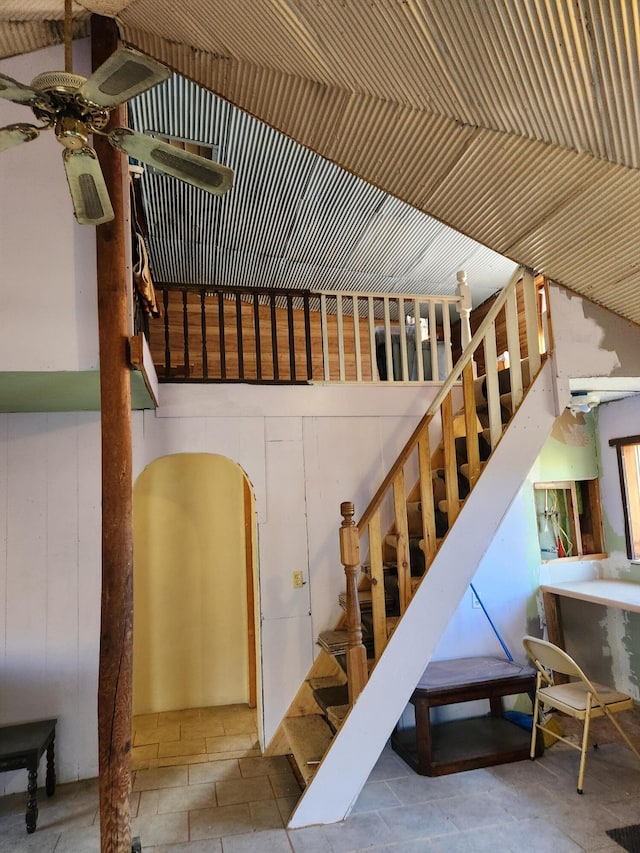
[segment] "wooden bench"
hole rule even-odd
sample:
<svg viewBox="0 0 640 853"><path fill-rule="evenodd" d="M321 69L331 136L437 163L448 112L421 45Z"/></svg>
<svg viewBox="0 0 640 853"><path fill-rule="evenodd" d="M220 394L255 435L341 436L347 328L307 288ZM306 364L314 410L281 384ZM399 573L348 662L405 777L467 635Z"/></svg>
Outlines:
<svg viewBox="0 0 640 853"><path fill-rule="evenodd" d="M415 728L396 728L391 739L393 749L420 775L436 776L529 758L531 733L504 718L502 697L523 693L532 694L535 689L535 669L493 657L475 657L429 663L410 699L415 709ZM483 699L489 699L490 715L447 722L431 726L430 708Z"/></svg>
<svg viewBox="0 0 640 853"><path fill-rule="evenodd" d="M0 727L0 772L27 769L28 773L26 820L27 833L35 832L38 815L37 796L37 779L39 762L45 750L47 755L46 778L46 792L48 796L54 795L56 782L54 752L56 718L28 723Z"/></svg>

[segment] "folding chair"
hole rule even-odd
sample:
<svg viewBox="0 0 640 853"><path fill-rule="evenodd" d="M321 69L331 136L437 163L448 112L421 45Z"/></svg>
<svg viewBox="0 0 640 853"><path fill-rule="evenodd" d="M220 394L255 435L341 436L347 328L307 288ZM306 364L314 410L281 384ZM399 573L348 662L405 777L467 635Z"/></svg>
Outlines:
<svg viewBox="0 0 640 853"><path fill-rule="evenodd" d="M627 694L617 691L612 688L591 682L575 661L563 650L549 642L526 635L523 640L524 648L538 670L534 706L530 758L534 760L537 731L547 732L581 752L577 792L582 795L590 722L591 718L606 716L616 728L629 748L640 759L640 754L612 715L634 708L633 699ZM583 734L580 746L539 723L540 705L560 711L583 722ZM554 684L553 671L578 680Z"/></svg>

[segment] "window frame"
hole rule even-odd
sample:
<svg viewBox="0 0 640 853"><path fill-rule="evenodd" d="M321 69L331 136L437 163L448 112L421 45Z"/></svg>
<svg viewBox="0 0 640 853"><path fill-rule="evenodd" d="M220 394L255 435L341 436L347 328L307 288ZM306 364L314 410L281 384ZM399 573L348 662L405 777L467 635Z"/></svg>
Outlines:
<svg viewBox="0 0 640 853"><path fill-rule="evenodd" d="M569 525L573 551L571 556L543 558L541 551L541 563L553 563L602 559L607 556L605 545L598 477L581 480L538 481L533 483L534 493L539 490L561 490L566 492ZM582 501L583 507L588 507L585 518L589 520L589 527L585 528L585 522L581 522L579 506ZM589 540L593 543L593 549L585 548L585 544ZM578 496L578 482L580 486L581 499Z"/></svg>
<svg viewBox="0 0 640 853"><path fill-rule="evenodd" d="M640 435L609 439L609 446L615 447L617 456L619 477L625 528L626 549L629 560L640 561L640 469L635 448L640 446ZM635 490L629 490L630 473L634 475L636 486Z"/></svg>

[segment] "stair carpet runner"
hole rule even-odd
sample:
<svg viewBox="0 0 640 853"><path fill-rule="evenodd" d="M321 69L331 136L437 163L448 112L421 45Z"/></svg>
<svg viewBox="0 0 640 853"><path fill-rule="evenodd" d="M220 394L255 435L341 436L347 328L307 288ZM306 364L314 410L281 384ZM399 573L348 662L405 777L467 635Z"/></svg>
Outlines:
<svg viewBox="0 0 640 853"><path fill-rule="evenodd" d="M308 679L308 683L318 708L317 713L289 717L282 721L294 762L294 768L303 786L308 783L327 750L332 739L349 710L348 689L345 673L343 677L329 676ZM397 537L391 533L383 538L387 627L389 637L400 618L397 571L394 555ZM416 587L425 571L425 559L423 550L422 507L420 501L407 501L407 511L412 587ZM482 429L478 434L480 460L483 465L491 454L486 396L486 379L483 375L474 381L476 413ZM448 530L448 519L444 470L436 469L432 471L436 534L438 545ZM317 641L322 650L346 669L345 656L349 642L347 630L339 628L321 632ZM362 623L363 641L369 659L373 662L372 597L370 590L360 590L359 597ZM469 493L466 436L455 437L459 495L461 502ZM508 368L498 373L502 423L506 424L512 413L510 386L510 372ZM528 359L521 361L524 388L530 384ZM346 611L346 592L339 594L340 606ZM369 567L363 564L362 572L367 575ZM443 450L441 445L434 455Z"/></svg>

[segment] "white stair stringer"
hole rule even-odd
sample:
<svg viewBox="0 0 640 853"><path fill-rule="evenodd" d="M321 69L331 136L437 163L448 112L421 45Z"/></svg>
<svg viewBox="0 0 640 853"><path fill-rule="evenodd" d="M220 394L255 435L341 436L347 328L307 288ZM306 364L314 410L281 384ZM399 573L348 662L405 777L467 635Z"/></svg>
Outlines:
<svg viewBox="0 0 640 853"><path fill-rule="evenodd" d="M553 358L548 358L501 439L455 522L371 675L370 679L336 735L309 785L305 790L289 821L289 828L338 822L347 817L452 616L469 585L501 522L547 439L557 415L554 391Z"/></svg>

